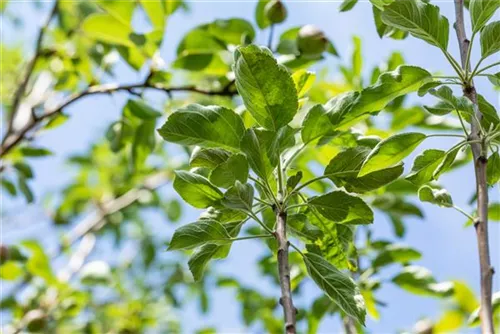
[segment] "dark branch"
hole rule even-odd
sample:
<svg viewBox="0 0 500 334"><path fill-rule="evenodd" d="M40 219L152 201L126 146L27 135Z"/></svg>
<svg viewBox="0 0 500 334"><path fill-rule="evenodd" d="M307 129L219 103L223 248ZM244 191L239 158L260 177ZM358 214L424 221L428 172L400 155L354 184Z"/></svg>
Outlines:
<svg viewBox="0 0 500 334"><path fill-rule="evenodd" d="M3 140L0 150L0 157L2 157L24 140L27 134L43 121L50 118L63 111L63 109L77 101L87 96L101 94L106 94L123 91L130 92L136 89L151 89L161 91L169 94L176 92L188 92L212 96L233 96L237 93L231 90L231 85L227 85L224 89L215 91L201 89L195 86L167 87L151 84L146 81L138 84L124 85L109 84L92 86L81 92L71 95L57 107L47 111L39 117L31 119L18 133L7 133Z"/></svg>

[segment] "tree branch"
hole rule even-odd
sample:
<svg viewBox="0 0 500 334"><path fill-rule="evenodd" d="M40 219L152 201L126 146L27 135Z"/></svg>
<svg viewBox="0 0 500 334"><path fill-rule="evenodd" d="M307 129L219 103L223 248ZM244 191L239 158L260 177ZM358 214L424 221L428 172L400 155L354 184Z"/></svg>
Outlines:
<svg viewBox="0 0 500 334"><path fill-rule="evenodd" d="M484 139L479 129L482 116L478 106L477 95L472 77L468 83L467 81L463 87L464 95L473 103L474 111L476 117L472 117L470 140L474 141L471 145L474 161L477 197L477 218L475 225L479 256L481 280L481 304L480 311L481 327L482 333L494 333L494 327L492 315L492 283L493 269L490 262L488 234L488 209L487 168L487 164L486 149ZM462 67L465 72L471 69L467 67L467 55L470 42L467 39L464 22L463 0L455 0L455 13L456 19L455 26L460 50Z"/></svg>
<svg viewBox="0 0 500 334"><path fill-rule="evenodd" d="M2 157L24 140L27 134L43 121L52 117L61 112L65 108L77 101L87 96L101 94L107 94L122 91L130 92L136 89L150 89L162 91L168 94L175 92L189 92L212 96L234 96L236 93L230 89L231 85L227 85L224 89L216 91L204 90L194 86L166 87L160 85L156 85L146 82L135 84L125 85L109 84L92 86L81 92L71 95L58 106L53 109L47 111L42 115L36 118L32 118L18 133L7 132L2 142L0 149L0 157Z"/></svg>
<svg viewBox="0 0 500 334"><path fill-rule="evenodd" d="M285 329L287 334L296 334L296 310L293 304L292 296L291 292L290 275L288 251L289 245L286 234L286 222L287 216L285 212L277 210L276 217L277 222L276 227L276 236L278 243L278 250L277 257L278 263L279 279L281 290L281 294L280 303L283 307L285 319Z"/></svg>
<svg viewBox="0 0 500 334"><path fill-rule="evenodd" d="M13 129L13 124L15 116L20 104L22 98L25 93L27 86L32 75L36 64L41 54L42 44L45 34L49 25L53 18L56 14L58 9L58 1L56 0L50 13L47 19L40 29L36 42L35 51L34 55L27 65L26 72L22 80L14 94L13 100L11 108L11 113L9 117L8 125L7 130L7 134L2 142L2 147L4 142L7 138L8 134L12 133Z"/></svg>

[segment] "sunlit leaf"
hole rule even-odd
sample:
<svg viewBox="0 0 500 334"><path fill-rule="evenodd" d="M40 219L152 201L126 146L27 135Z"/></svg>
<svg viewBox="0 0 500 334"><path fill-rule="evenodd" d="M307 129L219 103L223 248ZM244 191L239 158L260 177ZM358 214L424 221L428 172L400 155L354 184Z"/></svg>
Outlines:
<svg viewBox="0 0 500 334"><path fill-rule="evenodd" d="M449 33L449 24L447 18L441 15L439 7L420 0L397 0L384 8L382 14L382 21L386 24L410 33L414 36L442 49L446 50L448 45Z"/></svg>
<svg viewBox="0 0 500 334"><path fill-rule="evenodd" d="M419 199L423 202L429 202L436 205L444 207L453 207L453 202L451 196L445 189L434 189L429 186L422 186L418 192Z"/></svg>
<svg viewBox="0 0 500 334"><path fill-rule="evenodd" d="M308 201L308 204L312 206L326 218L338 223L351 224L369 224L373 223L373 212L361 198L350 195L342 191L334 191L320 196L314 197Z"/></svg>
<svg viewBox="0 0 500 334"><path fill-rule="evenodd" d="M500 8L500 1L496 0L470 0L469 7L470 14L471 18L473 31L477 32L483 28L489 20L494 14L497 9Z"/></svg>
<svg viewBox="0 0 500 334"><path fill-rule="evenodd" d="M277 130L291 121L297 112L298 107L297 92L291 76L285 68L277 63L272 54L268 49L253 45L245 47L241 47L236 50L234 55L235 59L234 69L236 77L236 85L239 92L247 109L259 124L269 130Z"/></svg>
<svg viewBox="0 0 500 334"><path fill-rule="evenodd" d="M241 117L232 110L216 106L204 106L192 104L174 112L167 121L158 131L163 138L168 141L184 145L198 145L202 147L217 147L231 149L229 150L239 149L240 145L240 141L244 134L245 128Z"/></svg>
<svg viewBox="0 0 500 334"><path fill-rule="evenodd" d="M404 133L400 134L394 135L380 142L370 153L364 162L360 170L358 177L393 166L401 161L407 156L426 138L426 135L419 133Z"/></svg>

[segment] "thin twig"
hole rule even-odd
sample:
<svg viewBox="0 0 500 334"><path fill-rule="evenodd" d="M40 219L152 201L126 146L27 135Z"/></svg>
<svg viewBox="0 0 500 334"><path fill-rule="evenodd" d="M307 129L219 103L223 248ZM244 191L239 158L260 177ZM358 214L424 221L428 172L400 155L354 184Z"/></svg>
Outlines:
<svg viewBox="0 0 500 334"><path fill-rule="evenodd" d="M10 133L12 133L13 129L13 123L18 109L21 101L26 91L27 86L33 73L35 66L38 60L42 53L42 44L44 37L49 25L53 18L57 14L58 8L58 1L56 0L50 13L47 19L39 31L38 36L36 41L35 52L32 58L27 65L25 74L22 80L14 94L13 100L11 108L11 112L7 128L7 134L4 138L2 142L2 146Z"/></svg>
<svg viewBox="0 0 500 334"><path fill-rule="evenodd" d="M87 96L101 94L107 94L122 91L130 92L135 89L152 89L165 92L169 94L173 92L188 92L214 96L234 96L236 93L230 90L230 86L224 89L215 91L205 90L199 88L195 86L167 87L152 84L146 81L141 83L128 85L107 84L103 85L92 86L81 92L71 95L58 106L53 109L47 111L39 117L32 119L17 133L7 133L2 142L0 149L0 157L2 157L24 140L27 134L43 121L50 118L63 111L63 109L77 101Z"/></svg>
<svg viewBox="0 0 500 334"><path fill-rule="evenodd" d="M476 179L477 203L477 218L475 224L477 238L481 277L481 304L480 311L481 327L482 333L494 333L494 327L492 313L492 281L493 271L490 260L488 234L488 200L487 177L486 171L487 167L486 147L484 141L481 143L471 143L471 147L473 154ZM456 20L455 25L461 56L462 66L464 71L471 70L466 68L469 45L466 34L464 20L463 0L455 0L455 10ZM480 123L482 116L478 106L477 94L474 85L472 76L464 88L463 86L465 96L473 103L474 111L476 117L472 117L471 131L469 140L483 140L480 130Z"/></svg>

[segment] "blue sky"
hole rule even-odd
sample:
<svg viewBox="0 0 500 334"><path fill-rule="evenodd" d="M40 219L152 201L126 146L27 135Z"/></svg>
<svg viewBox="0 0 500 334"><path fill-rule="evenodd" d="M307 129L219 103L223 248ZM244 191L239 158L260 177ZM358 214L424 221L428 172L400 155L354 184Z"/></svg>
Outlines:
<svg viewBox="0 0 500 334"><path fill-rule="evenodd" d="M419 40L410 37L401 42L389 39L380 40L374 28L371 5L368 1L361 0L351 12L338 13L339 2L286 1L289 16L286 22L278 27L275 36L290 27L312 23L322 28L338 49L345 63L349 61L352 35L360 35L363 45L365 75L375 65L383 62L392 51L400 50L409 64L425 67L431 70L451 74L451 68L438 50ZM460 279L466 281L478 291L479 281L479 266L477 258L475 233L473 228L463 228L464 217L454 211L423 204L426 220L407 219L407 235L403 241L422 251L424 258L416 263L430 269L438 280ZM38 144L52 148L55 155L35 163L36 179L33 183L36 195L40 198L44 194L59 189L73 174L63 162L67 155L85 151L93 141L102 137L108 124L117 119L122 106L126 100L126 93L84 99L67 109L72 118L63 126L40 136ZM192 11L188 14L178 14L169 19L161 55L168 63L173 60L177 45L181 37L194 26L220 18L241 17L253 22L254 2L197 1L189 3ZM382 316L378 322L369 319L367 327L372 333L384 333L411 327L414 322L423 316L436 317L442 306L436 299L414 296L388 284L378 294L389 306L381 310ZM234 295L230 290L220 290L212 295L213 307L208 316L200 316L196 305L191 303L179 314L187 333L204 326L216 326L221 333L234 332L241 328L240 311ZM218 272L237 277L247 284L262 287L263 291L275 294L268 282L263 282L254 264L256 259L264 253L264 249L256 242L249 241L235 244L228 259L217 263L215 267ZM46 16L48 4L44 3L43 9L37 13L30 3L10 3L10 10L22 15L27 26L22 30L15 30L8 24L3 24L2 37L6 43L28 43L27 52L31 50L35 30ZM46 221L28 221L39 215L40 202L26 210L27 214L10 216L2 222L4 229L4 241L11 242L19 238L34 237L41 229L52 230ZM473 166L467 166L444 176L441 182L451 193L456 204L471 211L467 203L474 186ZM490 228L492 263L496 268L500 268L500 229L498 223L491 223ZM377 214L373 228L377 237L393 238L391 226L383 215ZM144 73L137 74L121 63L117 80L124 83L139 81ZM486 82L477 81L478 91L499 109L499 97ZM321 333L336 333L341 331L337 317L324 320L320 329ZM416 151L435 146L445 148L450 147L454 141L432 138ZM453 22L453 1L432 1L439 4L444 14ZM336 76L335 70L340 60L330 56L318 68L328 67L330 75ZM10 212L25 207L23 202L5 200L3 210ZM457 56L457 45L454 30L450 28L449 52ZM320 295L319 290L311 284L307 284L304 300ZM199 213L190 209L181 220L186 223L192 221ZM257 40L262 43L266 42L268 31L258 33ZM498 187L491 192L491 200L500 201ZM500 290L499 275L495 275L494 291ZM160 190L169 196L175 196L169 187ZM161 107L162 97L155 95L155 99ZM410 157L406 164L408 169L414 157ZM138 19L138 26L143 23Z"/></svg>

